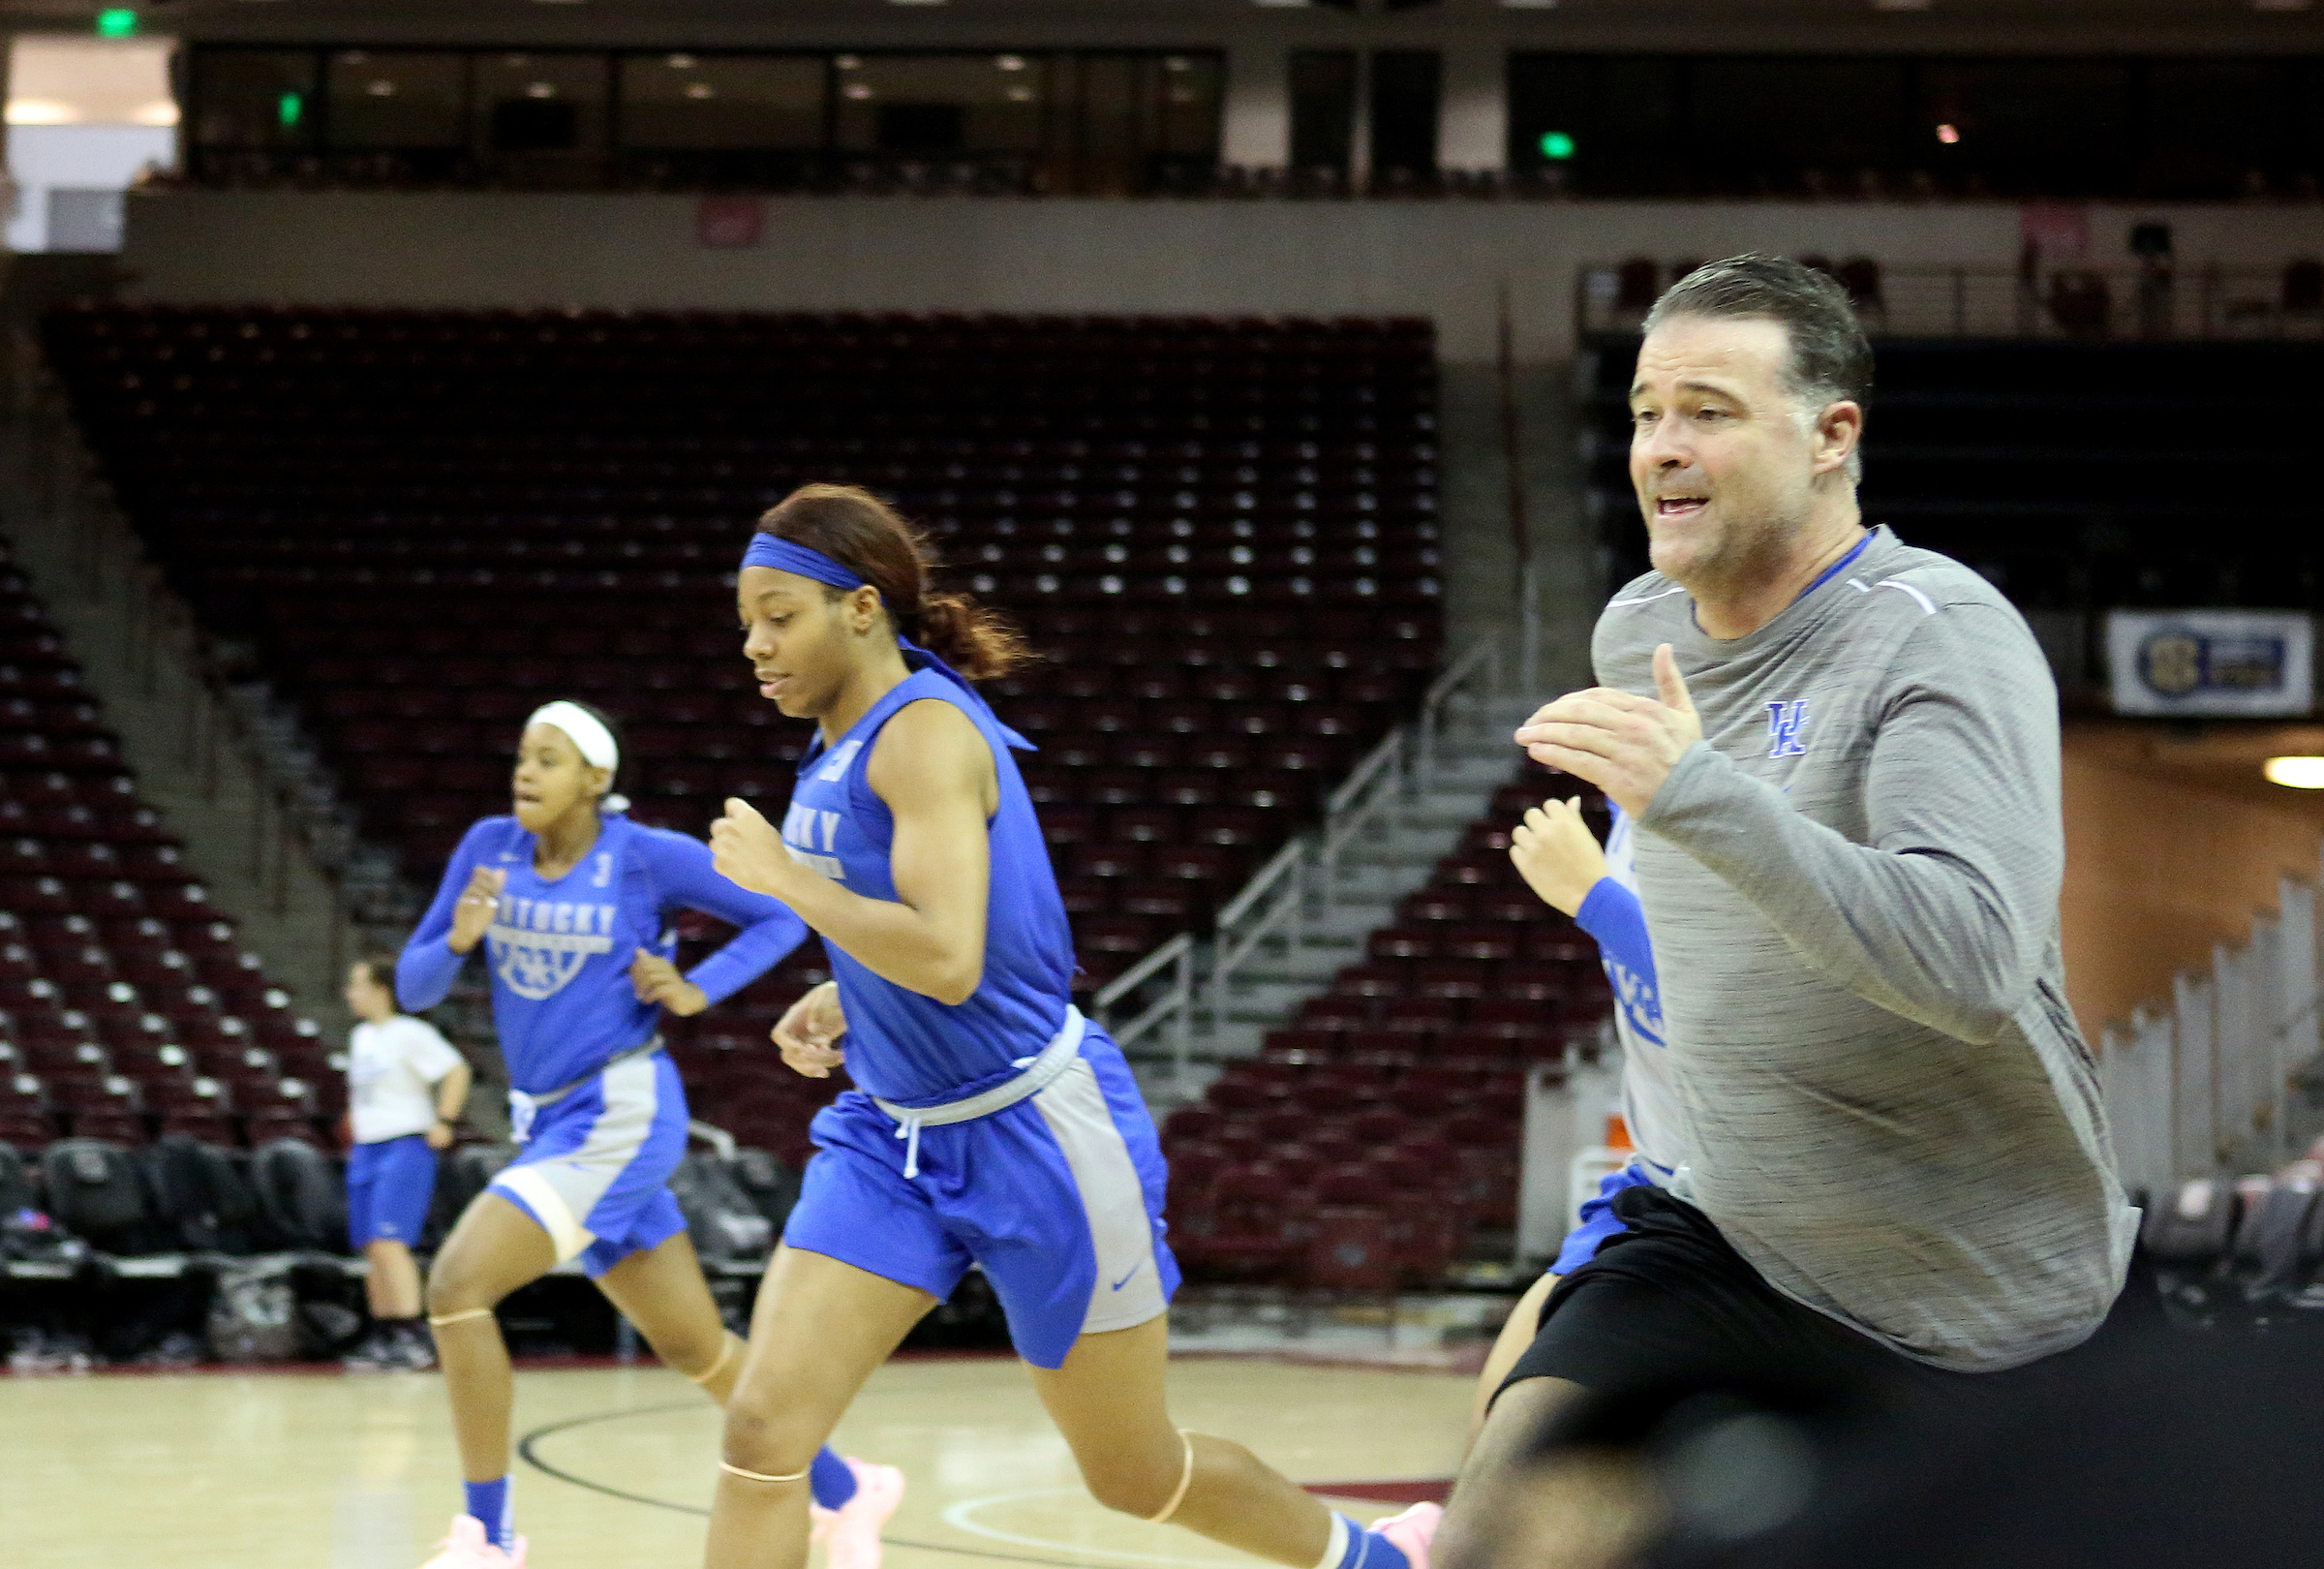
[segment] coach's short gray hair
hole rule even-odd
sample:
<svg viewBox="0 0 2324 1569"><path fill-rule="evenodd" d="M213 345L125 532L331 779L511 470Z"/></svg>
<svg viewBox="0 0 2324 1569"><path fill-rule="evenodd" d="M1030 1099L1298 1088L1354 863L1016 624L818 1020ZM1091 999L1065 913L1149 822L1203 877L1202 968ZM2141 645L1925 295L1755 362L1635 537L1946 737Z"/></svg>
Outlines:
<svg viewBox="0 0 2324 1569"><path fill-rule="evenodd" d="M1845 289L1830 275L1785 258L1749 253L1703 264L1674 283L1654 305L1643 323L1648 333L1672 317L1758 318L1775 321L1786 329L1791 354L1789 381L1793 396L1812 414L1838 400L1868 406L1873 385L1874 354ZM1861 443L1849 456L1846 473L1852 483L1862 479Z"/></svg>

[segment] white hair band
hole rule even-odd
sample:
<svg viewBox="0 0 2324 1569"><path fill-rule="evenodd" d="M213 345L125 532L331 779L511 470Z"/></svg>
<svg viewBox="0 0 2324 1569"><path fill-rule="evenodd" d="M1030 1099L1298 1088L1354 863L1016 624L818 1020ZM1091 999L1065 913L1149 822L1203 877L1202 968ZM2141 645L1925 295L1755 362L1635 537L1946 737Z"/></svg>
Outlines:
<svg viewBox="0 0 2324 1569"><path fill-rule="evenodd" d="M560 699L541 706L529 717L525 725L547 724L559 729L571 740L589 765L612 772L619 770L620 749L611 732L602 722L575 703Z"/></svg>

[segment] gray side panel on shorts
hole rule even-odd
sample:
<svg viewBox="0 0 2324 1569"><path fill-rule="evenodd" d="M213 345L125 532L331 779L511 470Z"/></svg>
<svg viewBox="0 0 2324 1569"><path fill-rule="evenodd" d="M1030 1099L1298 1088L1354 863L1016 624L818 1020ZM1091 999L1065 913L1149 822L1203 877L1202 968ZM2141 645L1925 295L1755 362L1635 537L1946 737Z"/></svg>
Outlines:
<svg viewBox="0 0 2324 1569"><path fill-rule="evenodd" d="M618 1062L600 1074L604 1106L584 1142L568 1155L507 1168L493 1183L522 1197L551 1234L561 1262L578 1254L596 1239L586 1226L592 1212L636 1154L652 1129L658 1107L657 1057L648 1055Z"/></svg>
<svg viewBox="0 0 2324 1569"><path fill-rule="evenodd" d="M1155 1261L1153 1228L1141 1180L1123 1136L1115 1124L1101 1084L1087 1061L1077 1061L1069 1071L1032 1099L1063 1153L1084 1204L1097 1262L1091 1303L1082 1330L1086 1334L1133 1328L1161 1315L1168 1308Z"/></svg>

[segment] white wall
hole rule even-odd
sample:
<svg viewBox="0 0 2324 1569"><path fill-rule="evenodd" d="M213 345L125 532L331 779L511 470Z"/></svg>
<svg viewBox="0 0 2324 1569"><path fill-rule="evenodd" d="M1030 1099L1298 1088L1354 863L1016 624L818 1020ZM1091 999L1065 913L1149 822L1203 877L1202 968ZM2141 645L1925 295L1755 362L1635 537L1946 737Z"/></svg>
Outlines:
<svg viewBox="0 0 2324 1569"><path fill-rule="evenodd" d="M34 35L15 37L8 49L7 163L19 196L6 229L8 248L20 252L47 250L49 193L54 189L119 192L148 164L167 168L175 165L177 108L171 96L168 71L172 43L165 39L100 40L92 37Z"/></svg>
<svg viewBox="0 0 2324 1569"><path fill-rule="evenodd" d="M1431 315L1446 358L1475 362L1493 357L1498 289L1509 282L1521 358L1562 360L1573 344L1573 289L1577 267L1633 255L1707 258L1745 250L1871 256L1887 264L2015 265L2021 230L2016 206L1645 202L1135 201L1092 200L773 199L759 247L707 250L696 241L696 200L685 196L170 191L132 194L124 262L140 299L156 301L558 306ZM2318 209L2159 204L2091 208L2091 262L2127 262L2124 241L2133 221L2158 217L2176 225L2179 263L2266 266L2324 250Z"/></svg>
<svg viewBox="0 0 2324 1569"><path fill-rule="evenodd" d="M170 128L114 125L15 125L8 127L7 155L9 170L20 194L5 232L9 249L20 253L47 250L47 196L55 188L120 191L147 165L173 167L176 157L176 132Z"/></svg>
<svg viewBox="0 0 2324 1569"><path fill-rule="evenodd" d="M1499 169L1507 164L1507 68L1505 51L1488 42L1466 41L1444 51L1443 98L1440 118L1439 164L1446 169Z"/></svg>
<svg viewBox="0 0 2324 1569"><path fill-rule="evenodd" d="M1220 156L1225 163L1252 167L1278 167L1289 161L1288 51L1278 41L1270 40L1242 44L1229 50Z"/></svg>

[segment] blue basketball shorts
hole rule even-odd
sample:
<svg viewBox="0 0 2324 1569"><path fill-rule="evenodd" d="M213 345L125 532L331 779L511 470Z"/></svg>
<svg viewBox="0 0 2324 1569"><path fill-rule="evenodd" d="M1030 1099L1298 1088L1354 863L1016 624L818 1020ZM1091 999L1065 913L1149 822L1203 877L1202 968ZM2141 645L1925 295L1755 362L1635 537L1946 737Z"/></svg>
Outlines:
<svg viewBox="0 0 2324 1569"><path fill-rule="evenodd" d="M537 1111L519 1155L491 1182L489 1189L515 1205L551 1236L560 1263L578 1256L593 1280L632 1253L651 1249L687 1227L668 1182L687 1150L688 1112L678 1071L665 1053L657 1052L614 1063L586 1084Z"/></svg>
<svg viewBox="0 0 2324 1569"><path fill-rule="evenodd" d="M1605 1239L1628 1229L1624 1221L1612 1212L1612 1196L1626 1188L1653 1185L1651 1178L1635 1162L1602 1179L1598 1195L1584 1202L1579 1211L1577 1226L1566 1237L1557 1257L1546 1273L1562 1277L1591 1261Z"/></svg>
<svg viewBox="0 0 2324 1569"><path fill-rule="evenodd" d="M427 1218L438 1170L437 1154L418 1133L354 1146L350 1154L346 1173L350 1245L358 1252L375 1241L393 1241L411 1246L417 1242Z"/></svg>
<svg viewBox="0 0 2324 1569"><path fill-rule="evenodd" d="M917 1150L918 1176L904 1178L905 1145L897 1123L860 1091L849 1091L816 1116L810 1131L818 1152L806 1168L802 1193L785 1228L784 1242L946 1300L971 1263L982 1269L1002 1305L1017 1353L1036 1367L1057 1369L1082 1335L1133 1328L1164 1314L1179 1280L1178 1268L1164 1240L1165 1165L1154 1126L1119 1048L1091 1025L1074 1065L1037 1094L975 1121L922 1127Z"/></svg>

